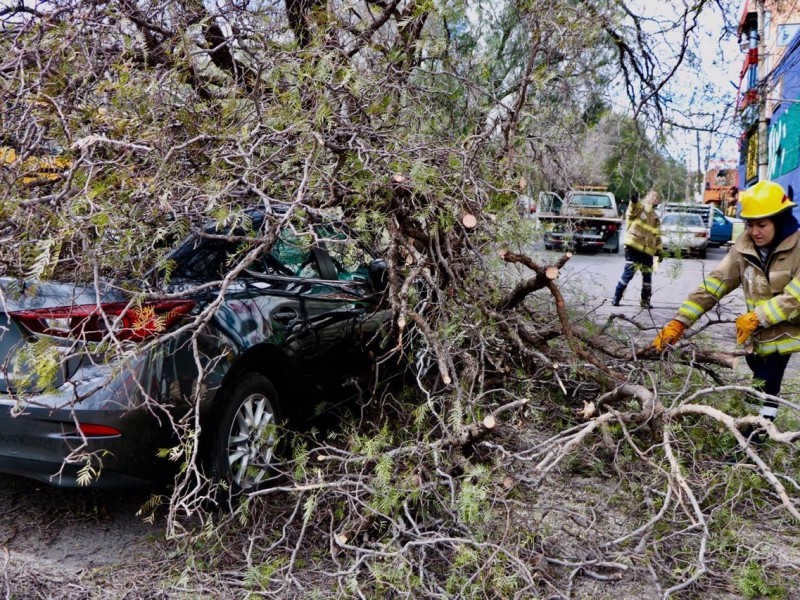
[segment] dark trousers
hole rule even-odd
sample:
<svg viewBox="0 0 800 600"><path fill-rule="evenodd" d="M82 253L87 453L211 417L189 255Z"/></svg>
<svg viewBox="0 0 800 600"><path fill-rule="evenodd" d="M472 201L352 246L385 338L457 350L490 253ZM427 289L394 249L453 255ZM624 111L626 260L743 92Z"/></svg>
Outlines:
<svg viewBox="0 0 800 600"><path fill-rule="evenodd" d="M774 353L766 355L751 354L746 355L746 361L753 374L754 380L752 384L753 388L776 397L780 394L783 377L791 354ZM774 420L778 404L773 401L767 400L763 402L762 415Z"/></svg>
<svg viewBox="0 0 800 600"><path fill-rule="evenodd" d="M649 302L652 291L653 256L632 248L625 246L625 255L626 261L622 275L617 285L615 292L615 300L618 302L625 290L637 271L642 273L643 282L641 296L642 302Z"/></svg>

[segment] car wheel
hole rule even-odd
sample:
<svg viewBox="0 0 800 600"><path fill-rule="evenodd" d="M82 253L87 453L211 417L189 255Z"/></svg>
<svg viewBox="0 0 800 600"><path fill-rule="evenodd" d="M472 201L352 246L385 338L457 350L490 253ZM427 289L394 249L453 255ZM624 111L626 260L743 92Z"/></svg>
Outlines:
<svg viewBox="0 0 800 600"><path fill-rule="evenodd" d="M212 416L207 421L207 429L203 433L208 435L204 460L207 473L214 482L227 485L229 496L235 496L247 491L253 491L264 487L276 465L279 440L278 430L282 422L278 394L271 382L261 374L251 373L244 376L238 384L228 393Z"/></svg>
<svg viewBox="0 0 800 600"><path fill-rule="evenodd" d="M698 255L700 259L706 259L707 253L707 249L705 248L703 248L699 250Z"/></svg>

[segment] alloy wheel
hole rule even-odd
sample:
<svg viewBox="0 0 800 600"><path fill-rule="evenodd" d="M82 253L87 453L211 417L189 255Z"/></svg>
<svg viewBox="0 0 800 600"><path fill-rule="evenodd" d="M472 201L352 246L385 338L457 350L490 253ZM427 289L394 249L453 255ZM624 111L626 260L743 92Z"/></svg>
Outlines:
<svg viewBox="0 0 800 600"><path fill-rule="evenodd" d="M228 439L228 462L232 479L241 489L247 489L258 485L268 474L274 458L274 452L277 435L274 409L270 401L263 393L255 392L246 397L241 403L234 417Z"/></svg>

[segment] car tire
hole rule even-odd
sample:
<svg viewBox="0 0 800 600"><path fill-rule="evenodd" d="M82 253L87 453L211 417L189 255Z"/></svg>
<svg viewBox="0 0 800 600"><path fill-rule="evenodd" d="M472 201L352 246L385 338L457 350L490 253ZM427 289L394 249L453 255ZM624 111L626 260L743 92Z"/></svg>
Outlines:
<svg viewBox="0 0 800 600"><path fill-rule="evenodd" d="M205 438L203 461L206 473L214 483L221 485L218 501L224 496L233 498L245 492L255 491L266 486L277 465L280 444L279 429L283 421L281 413L278 392L266 376L256 373L250 373L243 376L237 384L224 397L218 407L207 420L203 434Z"/></svg>
<svg viewBox="0 0 800 600"><path fill-rule="evenodd" d="M705 248L703 248L699 250L698 255L700 259L706 259L707 255L707 249Z"/></svg>

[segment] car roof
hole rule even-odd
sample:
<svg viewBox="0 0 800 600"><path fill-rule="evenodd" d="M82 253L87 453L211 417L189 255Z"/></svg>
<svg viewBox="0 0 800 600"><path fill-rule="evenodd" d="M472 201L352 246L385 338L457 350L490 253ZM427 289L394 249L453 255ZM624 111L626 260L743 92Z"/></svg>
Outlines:
<svg viewBox="0 0 800 600"><path fill-rule="evenodd" d="M703 226L703 222L701 217L697 213L679 212L669 212L664 215L662 222L670 221L674 221L686 224L686 223L691 222L697 222L699 226Z"/></svg>

